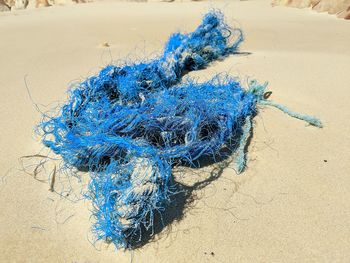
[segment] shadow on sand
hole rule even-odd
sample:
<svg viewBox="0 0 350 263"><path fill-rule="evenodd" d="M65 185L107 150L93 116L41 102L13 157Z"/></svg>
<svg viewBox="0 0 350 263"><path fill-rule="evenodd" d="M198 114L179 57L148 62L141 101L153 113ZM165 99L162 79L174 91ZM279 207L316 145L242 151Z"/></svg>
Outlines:
<svg viewBox="0 0 350 263"><path fill-rule="evenodd" d="M173 185L175 190L176 194L172 195L169 202L165 205L163 213L154 210L153 217L153 226L150 230L143 227L139 232L129 236L128 241L127 239L129 249L139 249L149 243L154 242L162 238L163 234L168 236L172 231L163 231L171 228L172 223L180 221L184 218L186 210L190 209L193 203L196 199L196 192L206 187L221 177L225 169L230 166L234 160L234 154L238 146L236 142L234 146L231 144L238 141L242 134L238 134L232 139L232 143L227 147L221 150L219 154L215 158L211 157L206 157L200 158L194 166L186 163L181 163L181 166L187 167L191 169L186 169L186 176L191 176L191 173L195 174L197 168L209 168L208 176L202 180L189 185L175 181ZM243 152L247 153L247 149L251 142L253 135L253 128L252 128Z"/></svg>

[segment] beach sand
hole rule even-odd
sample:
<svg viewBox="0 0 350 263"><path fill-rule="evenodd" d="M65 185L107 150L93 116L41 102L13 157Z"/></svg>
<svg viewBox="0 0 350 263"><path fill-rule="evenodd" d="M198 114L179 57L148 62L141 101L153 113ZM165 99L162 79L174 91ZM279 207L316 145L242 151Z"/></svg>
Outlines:
<svg viewBox="0 0 350 263"><path fill-rule="evenodd" d="M238 262L348 262L350 258L350 139L350 112L348 104L350 97L350 22L329 15L283 7L272 7L268 1L156 3L104 2L93 3L0 13L0 147L0 164L3 176L0 185L0 262L131 262ZM240 49L241 53L212 64L210 68L189 74L204 80L223 71L239 76L244 81L250 77L269 82L269 88L273 93L271 98L299 112L315 115L323 121L325 127L321 129L309 126L274 109L264 107L255 119L253 138L248 150L248 169L239 176L231 169L226 169L222 175L202 189L194 193L193 200L184 211L183 218L174 222L157 236L155 240L132 252L117 251L111 246L96 244L97 249L89 243L91 221L88 201L71 202L49 191L49 184L39 182L19 169L19 157L39 153L43 147L33 131L41 116L34 106L33 101L44 106L38 107L48 110L56 101L64 102L69 84L97 72L112 60L140 57L160 50L168 36L176 30L193 30L205 12L214 7L221 8L225 13L229 23L241 27L245 34L245 40ZM29 98L24 79L33 99Z"/></svg>

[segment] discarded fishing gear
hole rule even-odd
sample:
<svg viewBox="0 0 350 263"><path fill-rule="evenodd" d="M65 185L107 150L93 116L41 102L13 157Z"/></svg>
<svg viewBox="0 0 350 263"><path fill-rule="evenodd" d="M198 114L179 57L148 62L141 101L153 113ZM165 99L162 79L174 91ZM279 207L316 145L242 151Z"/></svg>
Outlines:
<svg viewBox="0 0 350 263"><path fill-rule="evenodd" d="M205 16L202 23L192 34L174 34L167 43L163 56L148 63L138 63L121 67L109 66L102 70L98 76L91 77L71 91L69 100L57 117L46 117L40 125L43 133L43 143L61 156L68 165L89 170L91 176L88 195L93 205L94 224L92 228L97 240L104 240L114 243L116 247L130 248L130 238L137 236L142 237L142 229L153 229L155 213L162 214L171 196L175 194L174 181L172 174L172 165L185 162L190 164L202 157L215 158L223 147L230 147L236 155L237 172L241 172L245 166L245 156L244 149L251 130L253 117L257 114L259 105L268 105L276 107L288 114L318 127L322 126L318 119L295 113L280 105L263 98L266 86L253 81L244 90L238 80L227 76L217 76L203 84L188 80L181 84L177 84L185 72L202 68L212 61L235 52L243 38L240 30L232 29L225 24L221 13L211 12ZM234 42L228 39L236 34Z"/></svg>

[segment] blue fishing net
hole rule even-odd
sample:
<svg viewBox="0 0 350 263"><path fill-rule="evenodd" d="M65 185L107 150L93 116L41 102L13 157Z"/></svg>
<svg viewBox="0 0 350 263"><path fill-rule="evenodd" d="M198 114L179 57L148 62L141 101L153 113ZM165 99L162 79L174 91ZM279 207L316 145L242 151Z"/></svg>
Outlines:
<svg viewBox="0 0 350 263"><path fill-rule="evenodd" d="M252 81L245 90L237 79L227 76L218 76L202 84L189 79L180 84L182 77L186 72L203 68L213 61L234 53L243 39L241 30L230 28L224 21L223 15L219 12L211 12L204 16L202 23L194 32L187 34L176 33L171 36L165 47L163 55L151 61L126 65L109 65L97 75L89 78L70 91L69 101L61 108L59 115L52 117L46 116L40 126L43 137L43 143L61 156L67 165L90 171L91 179L89 185L88 198L92 201L94 221L92 229L97 239L112 242L118 247L130 247L130 238L142 235L142 229L152 229L156 213L162 215L166 205L176 193L172 171L173 166L186 163L195 166L195 161L203 157L215 159L225 147L230 148L236 157L237 172L241 172L245 166L245 157L244 148L252 127L252 118L258 113L258 105L269 105L274 106L293 116L306 121L315 126L321 126L320 122L315 118L294 113L280 105L264 99L265 86Z"/></svg>

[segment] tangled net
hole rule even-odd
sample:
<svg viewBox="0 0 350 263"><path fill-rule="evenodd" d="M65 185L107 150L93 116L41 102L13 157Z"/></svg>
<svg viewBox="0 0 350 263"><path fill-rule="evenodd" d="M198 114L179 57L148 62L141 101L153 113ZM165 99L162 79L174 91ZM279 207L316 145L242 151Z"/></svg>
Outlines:
<svg viewBox="0 0 350 263"><path fill-rule="evenodd" d="M90 171L89 196L92 202L95 221L92 227L97 239L112 242L118 247L130 247L129 237L142 236L142 228L152 229L156 212L162 214L165 206L176 192L172 175L172 166L185 163L192 164L201 157L216 158L224 147L228 147L236 153L237 172L241 172L245 166L245 156L244 149L252 127L252 119L257 113L259 104L275 106L292 116L306 121L313 125L321 127L321 123L315 118L295 113L278 104L264 99L265 86L252 81L247 89L243 89L239 81L228 76L218 76L204 83L197 83L191 80L178 84L186 72L203 68L213 61L234 53L243 39L241 30L229 27L224 21L223 15L218 11L205 14L202 24L192 33L186 34L175 33L171 36L165 47L164 54L158 58L148 62L119 66L108 65L98 75L89 78L71 90L68 103L62 107L58 116L44 118L40 125L43 137L43 143L62 157L67 165Z"/></svg>

